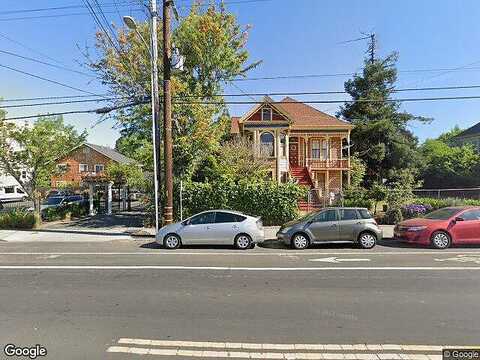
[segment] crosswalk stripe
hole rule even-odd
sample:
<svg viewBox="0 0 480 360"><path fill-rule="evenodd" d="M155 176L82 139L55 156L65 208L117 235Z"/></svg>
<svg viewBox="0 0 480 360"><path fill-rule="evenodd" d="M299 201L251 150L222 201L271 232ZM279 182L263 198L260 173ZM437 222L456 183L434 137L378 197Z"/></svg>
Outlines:
<svg viewBox="0 0 480 360"><path fill-rule="evenodd" d="M172 356L211 358L227 358L250 359L289 359L306 360L310 359L331 360L441 360L443 355L436 355L396 353L383 353L379 354L373 353L305 353L257 352L225 351L170 349L140 348L132 347L112 346L107 349L107 352L114 353L121 353L145 355Z"/></svg>
<svg viewBox="0 0 480 360"><path fill-rule="evenodd" d="M257 349L270 350L324 350L341 351L339 350L350 351L411 351L438 352L447 347L465 347L463 346L413 345L385 344L281 344L243 343L221 342L184 341L162 340L156 340L129 338L120 338L117 342L120 344L143 345L152 346L177 347L206 348L231 349L244 349L253 350Z"/></svg>

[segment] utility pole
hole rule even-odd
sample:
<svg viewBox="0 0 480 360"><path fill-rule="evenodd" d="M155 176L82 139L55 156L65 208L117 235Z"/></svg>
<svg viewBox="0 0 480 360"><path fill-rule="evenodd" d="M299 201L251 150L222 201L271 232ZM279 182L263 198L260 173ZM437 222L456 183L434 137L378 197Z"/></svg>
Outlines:
<svg viewBox="0 0 480 360"><path fill-rule="evenodd" d="M150 0L151 24L151 60L152 64L151 68L152 72L151 76L152 96L152 126L154 166L154 177L155 199L155 221L156 231L158 232L160 225L160 201L161 171L161 158L160 153L161 141L159 121L160 117L159 102L158 64L158 41L157 37L158 19L157 4L156 0Z"/></svg>
<svg viewBox="0 0 480 360"><path fill-rule="evenodd" d="M171 93L171 10L172 0L163 0L163 76L163 95L164 139L165 183L166 201L164 209L164 218L165 224L169 224L173 222L173 170L172 137L172 128Z"/></svg>
<svg viewBox="0 0 480 360"><path fill-rule="evenodd" d="M373 64L375 60L376 44L376 40L375 33L371 33L370 36L370 42L369 46L370 58L371 63Z"/></svg>

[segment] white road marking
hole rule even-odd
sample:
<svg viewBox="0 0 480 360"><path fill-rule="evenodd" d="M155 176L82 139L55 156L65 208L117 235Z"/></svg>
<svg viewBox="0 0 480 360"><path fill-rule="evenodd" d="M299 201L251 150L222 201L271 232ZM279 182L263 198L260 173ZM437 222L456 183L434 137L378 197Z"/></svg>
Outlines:
<svg viewBox="0 0 480 360"><path fill-rule="evenodd" d="M107 352L114 353L121 353L145 355L174 356L190 357L209 358L228 358L251 359L309 359L332 360L342 360L346 359L363 360L441 360L443 355L430 354L384 353L317 353L312 352L308 353L300 353L296 352L292 353L270 352L250 352L228 351L189 350L177 349L159 349L113 346L107 349Z"/></svg>
<svg viewBox="0 0 480 360"><path fill-rule="evenodd" d="M182 255L203 256L288 256L302 256L343 255L366 255L370 256L375 255L438 255L438 251L400 251L394 252L390 251L382 252L365 251L349 252L314 252L304 251L300 252L285 250L282 252L244 252L240 253L236 251L225 252L184 252L178 251L160 252L153 250L150 252L68 252L0 252L0 256L19 255L85 255L108 256L178 256ZM455 254L466 254L463 256L468 256L471 254L480 256L480 249L476 251L445 251L441 253L446 255Z"/></svg>
<svg viewBox="0 0 480 360"><path fill-rule="evenodd" d="M117 265L113 266L103 265L6 265L0 266L0 270L188 270L236 271L250 271L254 272L263 271L278 271L282 272L293 271L330 271L334 270L349 271L355 270L382 271L461 271L480 270L480 266L450 266L446 267L438 266L415 266L375 267L359 267L355 266L349 267L262 267L239 267L211 266L174 266L152 265L135 265L129 266Z"/></svg>
<svg viewBox="0 0 480 360"><path fill-rule="evenodd" d="M443 346L435 345L418 345L382 344L305 344L253 343L249 342L245 343L198 341L157 340L134 338L120 338L117 344L157 346L172 347L207 348L232 349L247 349L252 350L256 349L271 350L332 350L377 351L389 351L393 350L400 351L413 351L436 352L442 351L443 348L464 348L467 346L461 345L447 345Z"/></svg>
<svg viewBox="0 0 480 360"><path fill-rule="evenodd" d="M332 263L351 262L367 262L371 261L371 259L361 258L343 258L345 259L334 257L326 257L328 258L309 259L309 261L314 262L325 262Z"/></svg>
<svg viewBox="0 0 480 360"><path fill-rule="evenodd" d="M477 254L472 255L464 254L460 254L456 257L440 259L433 259L438 262L449 261L464 263L471 262L478 264L480 264L480 254L476 255Z"/></svg>

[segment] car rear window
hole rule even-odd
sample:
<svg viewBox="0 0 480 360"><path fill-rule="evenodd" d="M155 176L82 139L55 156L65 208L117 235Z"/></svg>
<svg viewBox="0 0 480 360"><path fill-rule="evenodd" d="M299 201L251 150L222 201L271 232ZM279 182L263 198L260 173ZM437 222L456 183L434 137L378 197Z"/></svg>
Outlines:
<svg viewBox="0 0 480 360"><path fill-rule="evenodd" d="M372 216L369 212L368 210L364 209L359 209L358 212L359 213L361 218L364 219L371 219L372 217Z"/></svg>
<svg viewBox="0 0 480 360"><path fill-rule="evenodd" d="M240 215L236 214L221 212L217 212L216 215L215 222L218 223L223 223L240 222L246 219L245 217Z"/></svg>

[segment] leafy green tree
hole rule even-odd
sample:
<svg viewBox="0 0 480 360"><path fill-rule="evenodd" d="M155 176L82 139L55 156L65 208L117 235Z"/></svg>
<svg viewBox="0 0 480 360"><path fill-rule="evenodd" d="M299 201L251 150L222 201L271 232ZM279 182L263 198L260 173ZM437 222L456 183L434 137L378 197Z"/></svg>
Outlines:
<svg viewBox="0 0 480 360"><path fill-rule="evenodd" d="M105 171L105 176L110 180L118 184L126 185L131 188L142 189L145 187L145 176L141 168L136 164L131 164L109 163Z"/></svg>
<svg viewBox="0 0 480 360"><path fill-rule="evenodd" d="M236 77L244 74L259 63L247 64L248 54L246 47L248 28L242 28L237 22L235 16L227 12L223 5L217 6L212 2L207 8L195 2L187 16L181 19L173 31L173 43L185 60L182 71L174 71L172 78L173 106L174 168L175 176L189 179L206 157L218 147L228 128L229 118L222 97L217 95L222 92L224 84ZM149 51L136 32L121 27L118 31L119 44L117 52L103 32L97 34L97 55L86 54L90 66L101 78L103 82L120 100L115 100L112 105L117 106L134 101L141 101L150 95L150 58ZM120 127L121 137L117 143L117 148L123 153L141 162L147 172L152 170L153 164L152 160L150 103L122 108L112 114ZM149 26L147 22L139 23L138 30L145 40L149 38ZM162 31L161 26L158 30L158 47L162 50ZM161 56L159 62L159 70L163 67ZM162 78L160 70L159 79L161 84Z"/></svg>
<svg viewBox="0 0 480 360"><path fill-rule="evenodd" d="M365 59L363 71L359 74L355 74L353 78L345 82L345 90L351 97L353 101L342 106L339 112L339 116L355 125L352 134L353 152L366 163L367 170L364 184L369 187L391 177L399 169L408 169L415 174L420 163L420 157L417 150L418 140L407 127L413 121L427 122L429 119L404 112L400 110L400 103L392 100L391 96L394 90L397 77L396 63L398 58L397 54L393 53L384 58L377 58L372 62L370 57Z"/></svg>
<svg viewBox="0 0 480 360"><path fill-rule="evenodd" d="M197 181L231 181L237 183L241 181L256 182L266 179L270 166L269 160L265 157L260 157L255 154L252 142L244 138L228 140L217 148L215 152L209 155L196 174L194 180Z"/></svg>
<svg viewBox="0 0 480 360"><path fill-rule="evenodd" d="M40 202L43 196L43 190L49 188L52 175L60 174L56 164L56 160L65 156L73 149L83 143L86 137L86 133L78 134L73 126L64 124L63 119L60 115L59 117L40 117L32 124L21 126L0 119L0 170L14 177L33 201L37 221L40 221ZM21 176L23 170L27 172L26 178Z"/></svg>
<svg viewBox="0 0 480 360"><path fill-rule="evenodd" d="M424 165L421 172L425 188L449 188L475 186L480 186L480 155L472 145L455 146L451 139L461 131L457 128L454 129L441 135L436 139L429 139L421 146L420 150L424 160Z"/></svg>

